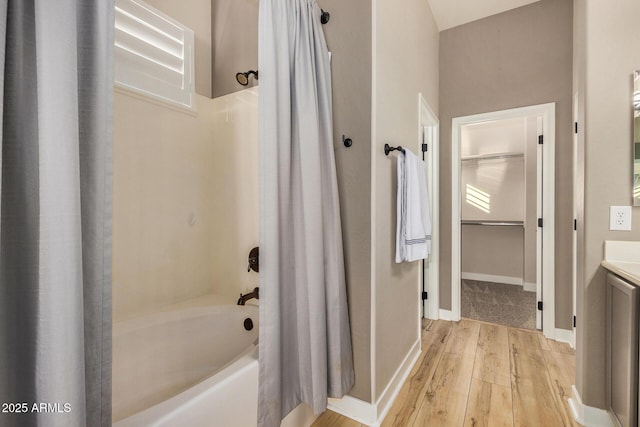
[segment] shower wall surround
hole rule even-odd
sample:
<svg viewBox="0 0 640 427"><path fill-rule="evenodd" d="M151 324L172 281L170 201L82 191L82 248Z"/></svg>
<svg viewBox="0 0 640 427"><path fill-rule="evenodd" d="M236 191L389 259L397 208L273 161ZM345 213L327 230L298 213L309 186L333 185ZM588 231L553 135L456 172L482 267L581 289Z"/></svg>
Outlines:
<svg viewBox="0 0 640 427"><path fill-rule="evenodd" d="M256 87L213 99L213 120L215 153L211 165L213 182L211 187L213 202L213 236L211 266L213 270L213 292L230 298L235 303L240 292L246 293L259 285L259 275L255 271L248 272L248 256L250 249L259 244L259 188L258 163L259 155L258 132L258 88Z"/></svg>
<svg viewBox="0 0 640 427"><path fill-rule="evenodd" d="M113 310L115 319L131 316L187 299L214 292L235 303L239 293L248 291L258 285L258 274L247 272L247 254L258 242L258 191L257 88L245 90L226 96L211 99L212 49L212 2L208 0L187 0L183 2L168 0L146 0L150 5L195 30L195 84L197 114L189 114L118 90L114 97L114 203Z"/></svg>
<svg viewBox="0 0 640 427"><path fill-rule="evenodd" d="M116 91L114 98L114 124L113 257L113 308L115 320L136 315L191 298L210 293L220 294L234 304L238 294L259 285L257 273L247 273L247 253L258 242L257 89L250 89L227 96L211 99L196 94L197 115L193 115Z"/></svg>

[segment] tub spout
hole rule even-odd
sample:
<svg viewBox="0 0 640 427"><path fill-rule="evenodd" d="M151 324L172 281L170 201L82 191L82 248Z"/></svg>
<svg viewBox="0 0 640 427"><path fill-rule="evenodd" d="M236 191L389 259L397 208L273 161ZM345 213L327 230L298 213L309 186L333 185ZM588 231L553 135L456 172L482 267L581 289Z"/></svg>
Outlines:
<svg viewBox="0 0 640 427"><path fill-rule="evenodd" d="M253 291L249 293L245 294L240 294L240 297L237 302L237 305L245 305L246 301L247 301L254 298L259 300L259 287L255 287Z"/></svg>

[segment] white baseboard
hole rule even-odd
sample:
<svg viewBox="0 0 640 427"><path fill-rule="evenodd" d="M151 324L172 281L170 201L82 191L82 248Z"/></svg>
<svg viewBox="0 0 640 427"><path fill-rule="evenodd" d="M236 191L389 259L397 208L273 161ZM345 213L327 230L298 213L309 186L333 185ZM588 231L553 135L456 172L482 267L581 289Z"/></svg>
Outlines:
<svg viewBox="0 0 640 427"><path fill-rule="evenodd" d="M536 283L524 282L523 285L523 290L529 292L535 292L537 291L537 287Z"/></svg>
<svg viewBox="0 0 640 427"><path fill-rule="evenodd" d="M370 426L374 426L377 421L377 412L375 404L369 403L347 395L340 399L329 398L327 409L345 416L354 420L359 423Z"/></svg>
<svg viewBox="0 0 640 427"><path fill-rule="evenodd" d="M479 273L461 272L461 277L462 279L497 283L510 284L519 286L523 286L523 279L520 277L516 277L493 275L483 274Z"/></svg>
<svg viewBox="0 0 640 427"><path fill-rule="evenodd" d="M381 424L394 402L417 361L421 353L421 339L418 339L407 354L405 358L391 380L387 385L378 399L376 405L378 409L378 416L379 424Z"/></svg>
<svg viewBox="0 0 640 427"><path fill-rule="evenodd" d="M305 404L306 403L302 403L292 411L283 419L281 423L281 427L310 427L313 423L318 417L318 415L314 414L312 408Z"/></svg>
<svg viewBox="0 0 640 427"><path fill-rule="evenodd" d="M440 319L438 311L437 311L432 315L429 313L425 314L427 315L422 317L425 319L434 320L438 320Z"/></svg>
<svg viewBox="0 0 640 427"><path fill-rule="evenodd" d="M439 309L439 318L442 320L448 321L452 321L452 311L450 310Z"/></svg>
<svg viewBox="0 0 640 427"><path fill-rule="evenodd" d="M421 352L421 341L417 340L414 344L377 400L375 404L366 402L361 400L347 395L341 399L329 399L328 409L350 418L358 422L371 427L379 427L392 406L400 391L418 359Z"/></svg>
<svg viewBox="0 0 640 427"><path fill-rule="evenodd" d="M555 331L555 335L554 339L557 341L566 343L570 345L571 347L575 349L575 340L573 330L569 330L556 328Z"/></svg>
<svg viewBox="0 0 640 427"><path fill-rule="evenodd" d="M574 418L577 422L586 427L616 427L616 425L607 411L599 408L584 405L579 394L574 386L572 386L572 397L568 399L570 408Z"/></svg>

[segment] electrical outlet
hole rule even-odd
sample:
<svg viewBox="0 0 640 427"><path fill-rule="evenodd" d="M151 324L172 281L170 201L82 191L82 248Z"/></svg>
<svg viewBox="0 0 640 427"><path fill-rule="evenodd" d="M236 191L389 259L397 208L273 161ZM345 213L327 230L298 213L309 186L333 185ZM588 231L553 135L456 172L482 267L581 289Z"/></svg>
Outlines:
<svg viewBox="0 0 640 427"><path fill-rule="evenodd" d="M610 230L615 230L630 231L631 227L632 211L630 206L610 206Z"/></svg>

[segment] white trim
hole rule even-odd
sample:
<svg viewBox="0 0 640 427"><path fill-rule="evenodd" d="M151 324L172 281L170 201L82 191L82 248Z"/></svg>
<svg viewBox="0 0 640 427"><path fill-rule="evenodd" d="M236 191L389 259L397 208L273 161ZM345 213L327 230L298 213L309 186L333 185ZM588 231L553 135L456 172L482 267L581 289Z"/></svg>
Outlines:
<svg viewBox="0 0 640 427"><path fill-rule="evenodd" d="M579 95L576 90L573 97L573 117L576 128L573 134L572 158L573 164L573 217L575 226L572 235L572 313L573 319L576 319L577 313L577 286L578 264L577 265L578 239L577 222L579 206L579 198L577 189L579 178L579 172L578 149L579 144L578 133L580 130L578 125L579 119ZM573 346L575 349L576 324L572 322L573 340Z"/></svg>
<svg viewBox="0 0 640 427"><path fill-rule="evenodd" d="M452 169L451 174L452 190L451 271L452 321L460 320L460 280L461 274L460 211L461 207L460 194L460 148L461 126L468 124L495 120L538 115L543 117L543 127L544 143L542 152L544 173L542 193L543 200L542 209L542 216L544 220L544 226L542 230L542 241L538 243L538 252L544 246L542 265L542 299L546 307L544 312L543 333L547 338L554 339L555 333L555 294L554 271L555 261L554 257L555 179L555 103L538 105L454 118L452 120Z"/></svg>
<svg viewBox="0 0 640 427"><path fill-rule="evenodd" d="M451 317L447 320L452 320L456 321L460 320L461 298L461 226L461 212L460 169L461 168L460 161L461 156L460 151L461 127L460 119L452 118L452 139L451 143L452 171L451 177L452 205L451 246Z"/></svg>
<svg viewBox="0 0 640 427"><path fill-rule="evenodd" d="M543 164L543 146L539 145L536 148L536 186L537 190L536 199L536 218L540 218L544 215L542 211L543 203L542 192L539 190L543 188L543 169L537 166ZM544 293L542 285L543 269L543 261L540 253L543 243L543 236L536 227L536 268L535 272L536 276L536 301L542 301ZM536 329L541 330L543 327L543 314L541 310L536 310ZM536 117L536 132L539 136L543 131L543 125L541 117Z"/></svg>
<svg viewBox="0 0 640 427"><path fill-rule="evenodd" d="M405 382L409 376L421 353L421 339L419 338L414 344L405 357L402 363L397 370L392 378L384 389L376 403L378 411L378 418L379 424L381 424L400 392Z"/></svg>
<svg viewBox="0 0 640 427"><path fill-rule="evenodd" d="M319 414L314 414L313 409L306 404L305 403L301 403L293 410L288 414L285 417L282 421L280 427L310 427L315 421L319 416Z"/></svg>
<svg viewBox="0 0 640 427"><path fill-rule="evenodd" d="M617 427L610 415L606 410L585 405L582 401L581 398L574 385L572 388L572 397L568 399L570 408L575 421L586 427Z"/></svg>
<svg viewBox="0 0 640 427"><path fill-rule="evenodd" d="M537 290L537 288L536 283L527 282L523 282L523 290L529 292L536 292Z"/></svg>
<svg viewBox="0 0 640 427"><path fill-rule="evenodd" d="M376 419L376 406L371 403L365 402L359 399L347 395L340 399L329 398L327 409L340 414L362 424L373 426Z"/></svg>
<svg viewBox="0 0 640 427"><path fill-rule="evenodd" d="M439 182L439 122L437 117L428 104L422 93L418 93L418 100L419 121L418 132L419 144L423 143L423 135L428 128L433 132L425 159L428 166L428 187L430 203L432 232L431 249L431 253L429 257L425 262L425 267L428 267L428 273L427 289L422 289L428 292L429 298L424 302L423 307L424 317L435 320L438 320L439 300ZM421 276L425 274L424 270Z"/></svg>
<svg viewBox="0 0 640 427"><path fill-rule="evenodd" d="M189 107L169 101L164 98L154 96L150 94L145 94L125 86L114 84L114 92L137 99L181 113L187 114L194 117L198 117L198 113L194 95L194 102L192 107Z"/></svg>
<svg viewBox="0 0 640 427"><path fill-rule="evenodd" d="M559 342L563 342L568 344L573 348L575 349L575 336L573 330L571 330L556 328L555 331L555 340Z"/></svg>
<svg viewBox="0 0 640 427"><path fill-rule="evenodd" d="M541 111L543 118L543 133L544 137L543 156L542 216L544 220L542 231L542 247L539 247L537 253L542 252L542 300L547 309L542 312L543 319L542 323L543 333L547 338L554 338L556 324L555 317L555 214L555 102L542 106Z"/></svg>
<svg viewBox="0 0 640 427"><path fill-rule="evenodd" d="M495 275L491 275L479 273L462 272L460 277L462 279L478 281L487 282L507 284L519 286L523 286L523 279L520 277L515 277Z"/></svg>
<svg viewBox="0 0 640 427"><path fill-rule="evenodd" d="M453 318L452 311L450 310L440 309L439 312L439 318L442 320L448 321L452 321L452 316Z"/></svg>
<svg viewBox="0 0 640 427"><path fill-rule="evenodd" d="M370 368L370 379L371 379L369 400L373 400L376 394L376 263L372 260L376 260L377 236L376 232L377 210L376 204L377 200L376 194L377 186L377 157L383 150L382 146L376 147L378 138L377 127L377 101L378 97L377 90L377 71L378 67L374 66L371 69L371 139L372 147L370 157L371 161L370 178L371 185L370 192L370 211L371 217L370 232L371 236L370 259L370 281L371 285L370 298ZM377 64L377 2L372 2L371 9L371 38L372 45L371 56L372 64Z"/></svg>
<svg viewBox="0 0 640 427"><path fill-rule="evenodd" d="M365 402L359 399L347 395L341 399L334 399L330 398L327 407L328 409L371 427L379 427L399 394L404 384L411 372L421 353L421 341L417 340L414 344L405 357L403 361L383 391L375 404Z"/></svg>

